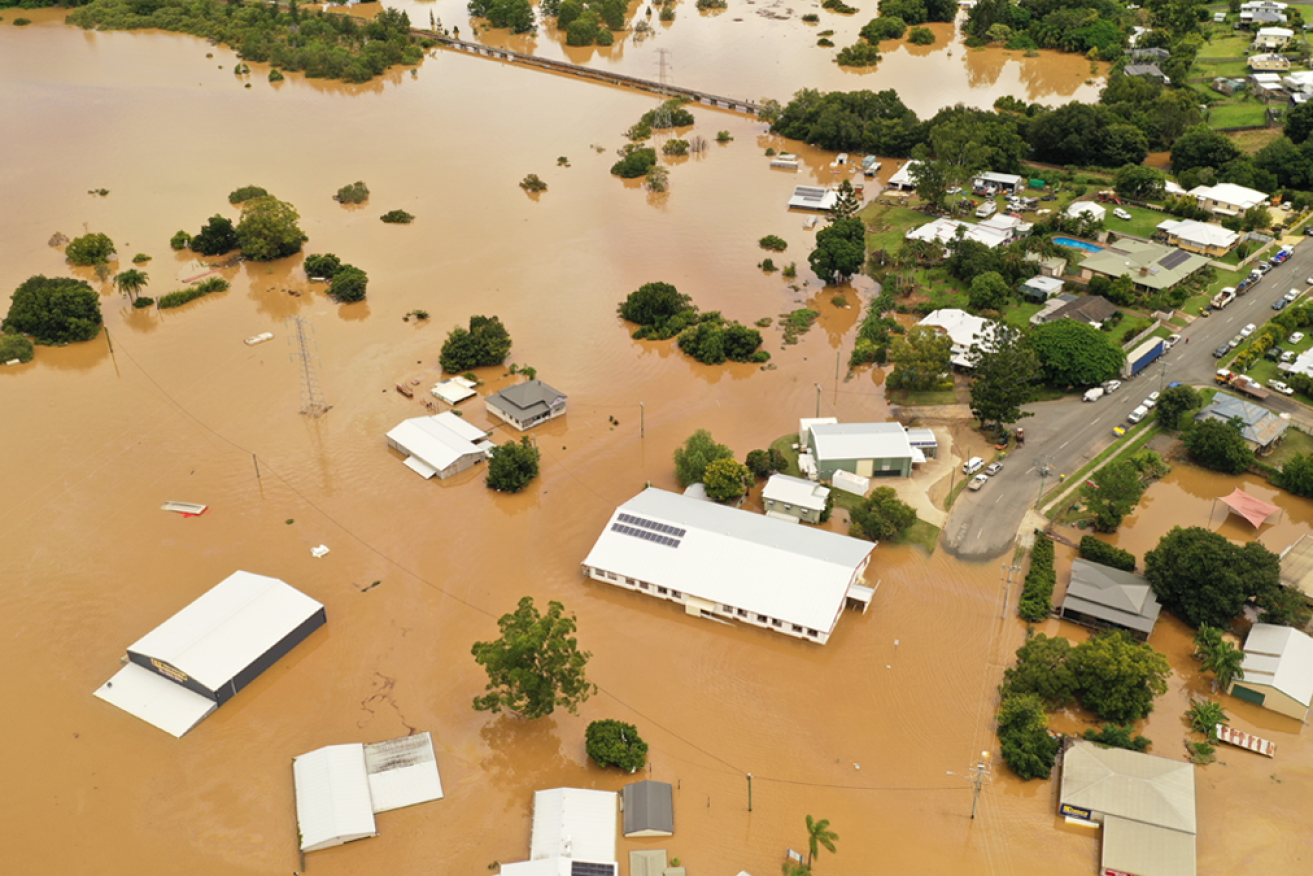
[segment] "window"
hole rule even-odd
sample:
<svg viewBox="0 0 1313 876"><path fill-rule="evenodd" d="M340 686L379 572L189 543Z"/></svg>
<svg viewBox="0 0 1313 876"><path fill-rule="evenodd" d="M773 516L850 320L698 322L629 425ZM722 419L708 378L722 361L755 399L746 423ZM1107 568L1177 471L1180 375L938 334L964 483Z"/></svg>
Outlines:
<svg viewBox="0 0 1313 876"><path fill-rule="evenodd" d="M782 621L776 619L772 619L771 622L773 626L778 627L782 627Z"/></svg>
<svg viewBox="0 0 1313 876"><path fill-rule="evenodd" d="M743 617L747 618L748 614L745 609L737 609L736 613L739 617Z"/></svg>
<svg viewBox="0 0 1313 876"><path fill-rule="evenodd" d="M769 618L762 614L757 614L757 620L762 623L768 622Z"/></svg>
<svg viewBox="0 0 1313 876"><path fill-rule="evenodd" d="M818 633L815 629L808 629L807 632L809 636L814 638L817 637Z"/></svg>
<svg viewBox="0 0 1313 876"><path fill-rule="evenodd" d="M635 586L639 583L634 579L630 578L626 578L626 581L629 586Z"/></svg>
<svg viewBox="0 0 1313 876"><path fill-rule="evenodd" d="M657 590L659 594L664 595L668 594L667 588L658 586Z"/></svg>
<svg viewBox="0 0 1313 876"><path fill-rule="evenodd" d="M640 588L646 590L650 589L650 584L647 582L639 582Z"/></svg>
<svg viewBox="0 0 1313 876"><path fill-rule="evenodd" d="M670 595L675 598L681 598L683 594L679 591L671 589Z"/></svg>
<svg viewBox="0 0 1313 876"><path fill-rule="evenodd" d="M786 504L783 506L785 511L791 511L792 509L790 504Z"/></svg>
<svg viewBox="0 0 1313 876"><path fill-rule="evenodd" d="M791 631L800 633L803 632L803 628L799 625L794 624Z"/></svg>
<svg viewBox="0 0 1313 876"><path fill-rule="evenodd" d="M602 574L607 578L611 580L617 580L617 575L614 573L607 571Z"/></svg>
<svg viewBox="0 0 1313 876"><path fill-rule="evenodd" d="M730 614L734 614L734 608L729 605L722 605L721 607L724 612Z"/></svg>

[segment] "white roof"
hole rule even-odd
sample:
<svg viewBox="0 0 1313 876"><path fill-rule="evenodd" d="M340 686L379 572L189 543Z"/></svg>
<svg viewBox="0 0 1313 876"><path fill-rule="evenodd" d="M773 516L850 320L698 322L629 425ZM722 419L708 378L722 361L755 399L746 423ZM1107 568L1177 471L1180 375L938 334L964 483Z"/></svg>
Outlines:
<svg viewBox="0 0 1313 876"><path fill-rule="evenodd" d="M1102 220L1106 217L1107 209L1100 204L1094 202L1082 201L1077 201L1070 204L1065 211L1066 215L1076 217L1082 215L1089 215L1096 219Z"/></svg>
<svg viewBox="0 0 1313 876"><path fill-rule="evenodd" d="M431 391L433 395L443 401L453 405L476 394L474 382L458 376L440 382L433 387Z"/></svg>
<svg viewBox="0 0 1313 876"><path fill-rule="evenodd" d="M1026 234L1033 228L1033 224L1025 221L1017 216L1006 213L996 213L996 214L979 223L978 227L982 229L1005 231L1010 235L1014 234Z"/></svg>
<svg viewBox="0 0 1313 876"><path fill-rule="evenodd" d="M830 492L828 488L810 481L778 473L771 476L763 489L763 498L818 511L823 509Z"/></svg>
<svg viewBox="0 0 1313 876"><path fill-rule="evenodd" d="M217 703L135 663L128 663L105 684L95 692L95 696L176 737L181 737L217 708Z"/></svg>
<svg viewBox="0 0 1313 876"><path fill-rule="evenodd" d="M1290 627L1258 623L1252 627L1245 642L1242 683L1253 683L1267 685L1305 705L1313 705L1313 638Z"/></svg>
<svg viewBox="0 0 1313 876"><path fill-rule="evenodd" d="M315 851L358 839L377 835L363 748L359 743L323 747L293 759L293 765L298 828L303 852Z"/></svg>
<svg viewBox="0 0 1313 876"><path fill-rule="evenodd" d="M874 548L874 544L822 530L791 525L759 515L649 487L617 509L583 563L661 586L669 586L703 599L742 608L819 631L830 632L838 616L849 584ZM613 528L618 525L640 531L618 519L621 514L675 529L666 538L676 542L676 547L628 534Z"/></svg>
<svg viewBox="0 0 1313 876"><path fill-rule="evenodd" d="M823 418L800 418L799 423L799 439L801 443L805 443L811 426L820 423L834 423L838 422L836 418L832 417L827 417Z"/></svg>
<svg viewBox="0 0 1313 876"><path fill-rule="evenodd" d="M214 691L230 680L312 616L324 608L320 603L276 578L239 571L228 577L129 647L129 651L167 663Z"/></svg>
<svg viewBox="0 0 1313 876"><path fill-rule="evenodd" d="M1198 186L1190 190L1189 194L1199 199L1207 199L1216 201L1220 203L1233 205L1246 209L1266 201L1267 195L1261 192L1245 187L1230 183L1221 183L1214 186ZM1256 74L1255 78L1264 75L1278 76L1276 74Z"/></svg>
<svg viewBox="0 0 1313 876"><path fill-rule="evenodd" d="M1280 10L1286 9L1288 4L1281 2L1274 2L1274 0L1249 0L1249 2L1241 3L1240 10L1255 10L1259 9Z"/></svg>
<svg viewBox="0 0 1313 876"><path fill-rule="evenodd" d="M1064 754L1060 796L1061 803L1139 822L1192 834L1196 834L1196 816L1194 766L1189 763L1122 749L1107 748L1079 739Z"/></svg>
<svg viewBox="0 0 1313 876"><path fill-rule="evenodd" d="M1023 285L1029 286L1049 295L1055 294L1063 289L1064 284L1063 280L1056 278L1038 275L1027 280Z"/></svg>
<svg viewBox="0 0 1313 876"><path fill-rule="evenodd" d="M830 210L838 200L838 192L834 190L811 186L797 186L788 202L788 207L816 210Z"/></svg>
<svg viewBox="0 0 1313 876"><path fill-rule="evenodd" d="M1157 228L1172 236L1200 245L1230 247L1238 241L1239 234L1217 225L1193 220L1166 220L1158 225Z"/></svg>
<svg viewBox="0 0 1313 876"><path fill-rule="evenodd" d="M1017 175L992 172L985 172L977 175L976 180L982 180L987 182L1004 183L1014 185L1023 181L1023 177Z"/></svg>
<svg viewBox="0 0 1313 876"><path fill-rule="evenodd" d="M899 422L879 423L843 423L814 425L811 429L816 457L820 460L834 460L896 458L909 458L913 456L906 430Z"/></svg>
<svg viewBox="0 0 1313 876"><path fill-rule="evenodd" d="M363 753L374 813L384 812L442 799L444 795L430 733L423 732L404 737L363 745Z"/></svg>
<svg viewBox="0 0 1313 876"><path fill-rule="evenodd" d="M1108 815L1104 820L1102 829L1103 837L1100 872L1114 872L1144 874L1151 876L1196 876L1196 861L1195 838L1193 834Z"/></svg>
<svg viewBox="0 0 1313 876"><path fill-rule="evenodd" d="M973 240L992 248L1006 244L1011 236L1007 231L947 218L941 218L906 232L905 239L949 244L956 239L959 229L963 229L965 239Z"/></svg>
<svg viewBox="0 0 1313 876"><path fill-rule="evenodd" d="M530 858L536 860L560 857L578 861L601 863L615 863L618 822L618 794L614 792L568 788L535 791Z"/></svg>
<svg viewBox="0 0 1313 876"><path fill-rule="evenodd" d="M1252 73L1250 77L1256 85L1274 87L1280 87L1282 79L1282 77L1279 73L1271 72Z"/></svg>
<svg viewBox="0 0 1313 876"><path fill-rule="evenodd" d="M1273 27L1262 28L1257 31L1257 38L1269 37L1282 38L1291 38L1294 34L1293 30L1287 28Z"/></svg>
<svg viewBox="0 0 1313 876"><path fill-rule="evenodd" d="M468 423L460 416L448 410L438 415L408 419L387 433L387 437L403 448L406 452L433 471L445 469L467 454L484 452L475 444L486 439L486 432Z"/></svg>
<svg viewBox="0 0 1313 876"><path fill-rule="evenodd" d="M955 308L944 308L931 312L917 324L932 326L943 329L951 338L955 346L966 348L986 337L986 326L990 321Z"/></svg>
<svg viewBox="0 0 1313 876"><path fill-rule="evenodd" d="M907 160L890 178L888 184L891 186L915 186L915 181L912 177L911 172L914 167L920 163L918 160Z"/></svg>

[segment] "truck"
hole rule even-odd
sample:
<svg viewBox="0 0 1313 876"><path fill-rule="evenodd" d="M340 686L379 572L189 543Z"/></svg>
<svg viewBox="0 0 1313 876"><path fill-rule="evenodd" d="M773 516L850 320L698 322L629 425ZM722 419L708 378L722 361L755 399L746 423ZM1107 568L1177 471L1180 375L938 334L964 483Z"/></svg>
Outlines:
<svg viewBox="0 0 1313 876"><path fill-rule="evenodd" d="M1151 363L1163 355L1167 348L1164 338L1150 338L1134 349L1127 357L1122 367L1121 374L1123 378L1130 378L1139 374Z"/></svg>
<svg viewBox="0 0 1313 876"><path fill-rule="evenodd" d="M1270 392L1254 380L1245 375L1237 374L1226 369L1219 369L1215 376L1215 383L1226 385L1240 393L1248 396L1257 400L1265 400L1270 396Z"/></svg>
<svg viewBox="0 0 1313 876"><path fill-rule="evenodd" d="M1222 309L1236 299L1236 289L1233 287L1224 287L1210 302L1213 308L1218 310Z"/></svg>

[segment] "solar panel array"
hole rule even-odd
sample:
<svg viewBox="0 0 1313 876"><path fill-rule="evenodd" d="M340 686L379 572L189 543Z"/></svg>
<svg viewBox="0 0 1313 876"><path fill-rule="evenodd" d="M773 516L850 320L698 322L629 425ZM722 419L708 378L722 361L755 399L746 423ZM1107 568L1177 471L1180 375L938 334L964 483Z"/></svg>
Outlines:
<svg viewBox="0 0 1313 876"><path fill-rule="evenodd" d="M1159 265L1168 270L1173 269L1189 259L1191 254L1183 250L1176 250L1160 260Z"/></svg>
<svg viewBox="0 0 1313 876"><path fill-rule="evenodd" d="M682 538L686 535L686 530L673 526L660 523L625 513L619 513L617 519L624 523L650 530L655 532Z"/></svg>
<svg viewBox="0 0 1313 876"><path fill-rule="evenodd" d="M677 549L681 542L677 539L646 530L638 529L619 523L614 523L611 527L612 531Z"/></svg>
<svg viewBox="0 0 1313 876"><path fill-rule="evenodd" d="M576 861L571 861L571 876L615 876L615 865L611 863L599 863Z"/></svg>

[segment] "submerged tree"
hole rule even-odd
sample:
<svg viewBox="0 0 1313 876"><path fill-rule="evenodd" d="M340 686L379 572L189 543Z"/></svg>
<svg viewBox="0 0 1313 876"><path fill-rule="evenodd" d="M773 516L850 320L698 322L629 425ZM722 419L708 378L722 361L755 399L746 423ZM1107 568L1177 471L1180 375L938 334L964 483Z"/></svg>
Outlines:
<svg viewBox="0 0 1313 876"><path fill-rule="evenodd" d="M145 286L149 279L146 273L137 269L131 269L118 273L115 278L115 283L119 290L131 300L135 300L140 289Z"/></svg>
<svg viewBox="0 0 1313 876"><path fill-rule="evenodd" d="M829 829L830 823L828 819L814 820L811 815L806 815L806 822L808 837L808 845L809 851L807 865L810 869L813 859L819 856L819 848L824 848L832 854L836 853L835 843L839 838L837 833Z"/></svg>
<svg viewBox="0 0 1313 876"><path fill-rule="evenodd" d="M540 613L531 596L520 599L516 612L502 616L498 621L501 637L491 641L474 643L471 651L477 663L485 668L488 676L487 693L474 699L474 710L498 713L505 709L528 719L544 718L560 706L575 715L579 704L588 699L597 689L586 678L585 667L592 654L578 649L575 615L566 615L562 603L550 601L546 614Z"/></svg>
<svg viewBox="0 0 1313 876"><path fill-rule="evenodd" d="M489 488L498 492L517 493L524 489L539 473L540 452L527 435L523 436L519 443L509 442L496 447L490 453L486 483Z"/></svg>

